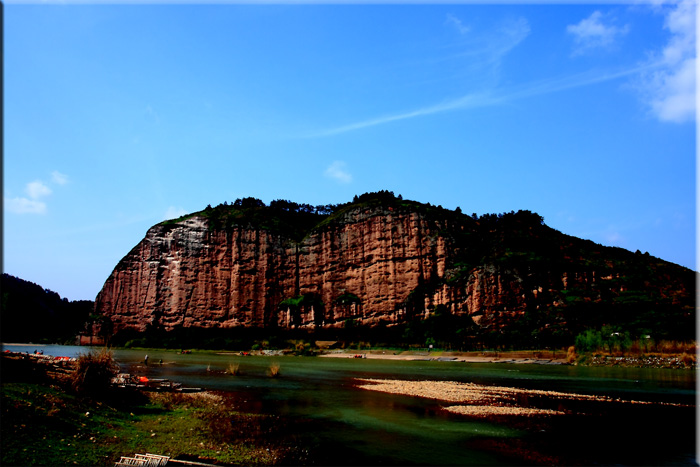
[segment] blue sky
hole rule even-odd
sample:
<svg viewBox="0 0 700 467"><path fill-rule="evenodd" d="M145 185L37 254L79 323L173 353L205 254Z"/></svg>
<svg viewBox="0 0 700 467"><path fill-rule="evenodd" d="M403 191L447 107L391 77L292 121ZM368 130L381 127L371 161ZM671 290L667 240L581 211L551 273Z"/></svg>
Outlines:
<svg viewBox="0 0 700 467"><path fill-rule="evenodd" d="M539 213L552 228L602 244L640 251L695 269L696 204L695 9L693 2L592 4L348 4L118 4L27 3L15 1L4 5L4 272L35 282L72 300L94 298L118 261L159 221L245 196L318 204L349 202L355 194L386 189L410 199L481 215L525 209Z"/></svg>

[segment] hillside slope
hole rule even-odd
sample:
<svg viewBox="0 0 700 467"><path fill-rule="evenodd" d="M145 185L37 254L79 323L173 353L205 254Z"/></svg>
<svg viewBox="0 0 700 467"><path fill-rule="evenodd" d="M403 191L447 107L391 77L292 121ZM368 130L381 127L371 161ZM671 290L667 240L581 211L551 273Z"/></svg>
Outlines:
<svg viewBox="0 0 700 467"><path fill-rule="evenodd" d="M2 302L0 310L0 335L3 342L64 343L74 344L78 333L83 331L89 319L94 307L94 301L70 301L56 293L31 282L3 273L0 280L0 288L2 295Z"/></svg>

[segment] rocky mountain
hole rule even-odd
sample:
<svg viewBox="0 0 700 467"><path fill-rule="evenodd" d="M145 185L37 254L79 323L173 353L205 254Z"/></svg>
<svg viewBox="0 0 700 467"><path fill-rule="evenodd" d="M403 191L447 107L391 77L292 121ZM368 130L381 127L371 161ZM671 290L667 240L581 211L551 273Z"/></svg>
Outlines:
<svg viewBox="0 0 700 467"><path fill-rule="evenodd" d="M572 336L586 328L616 323L636 332L663 334L667 337L686 337L694 333L696 272L644 254L600 245L560 233L546 226L539 215L526 211L476 216L395 197L391 192L367 193L344 205L314 207L285 201L274 201L268 205L250 197L152 226L142 241L119 262L95 300L95 312L104 317L102 333L193 328L327 329L349 327L388 327L448 315L472 326L468 333L495 333L514 332Z"/></svg>

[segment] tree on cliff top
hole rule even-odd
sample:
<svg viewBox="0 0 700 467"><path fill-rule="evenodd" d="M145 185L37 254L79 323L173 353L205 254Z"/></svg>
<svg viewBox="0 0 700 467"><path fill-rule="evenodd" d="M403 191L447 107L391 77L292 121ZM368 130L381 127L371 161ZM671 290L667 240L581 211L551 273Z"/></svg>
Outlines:
<svg viewBox="0 0 700 467"><path fill-rule="evenodd" d="M392 202L396 200L401 200L403 199L400 194L397 198L392 191L386 190L380 190L376 192L367 192L363 194L358 197L357 194L353 199L353 203L363 203L373 201Z"/></svg>

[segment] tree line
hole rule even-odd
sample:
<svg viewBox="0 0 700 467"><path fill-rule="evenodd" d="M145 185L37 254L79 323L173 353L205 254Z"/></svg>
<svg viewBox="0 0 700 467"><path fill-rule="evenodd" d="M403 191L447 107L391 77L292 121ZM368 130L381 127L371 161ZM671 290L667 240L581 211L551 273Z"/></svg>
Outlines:
<svg viewBox="0 0 700 467"><path fill-rule="evenodd" d="M6 274L2 274L0 282L2 293L2 305L0 311L0 337L3 342L20 342L75 344L76 337L90 320L93 312L94 302L86 300L70 301L56 293L37 284Z"/></svg>

